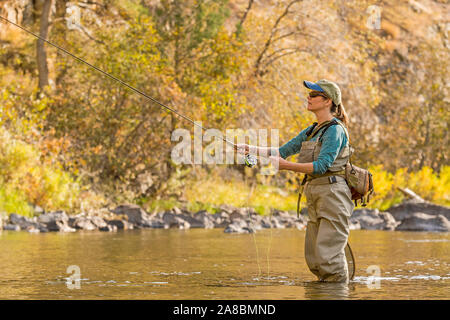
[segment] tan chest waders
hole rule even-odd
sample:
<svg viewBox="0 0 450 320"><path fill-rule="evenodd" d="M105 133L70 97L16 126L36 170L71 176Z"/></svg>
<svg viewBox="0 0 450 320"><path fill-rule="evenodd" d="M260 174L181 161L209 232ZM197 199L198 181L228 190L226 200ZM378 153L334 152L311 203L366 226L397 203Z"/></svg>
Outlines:
<svg viewBox="0 0 450 320"><path fill-rule="evenodd" d="M345 170L350 154L350 148L347 144L340 152L333 163L325 174L319 175L310 174L306 175L301 184L297 206L297 214L300 214L300 202L303 192L307 196L308 220L305 238L305 259L310 270L322 281L329 281L346 282L354 278L355 268L355 262L348 242L349 228L349 219L354 208L351 192L345 178ZM332 125L339 124L336 120L323 122L320 126L314 126L307 134L307 139L302 144L297 162L306 163L317 161L322 145L322 137L327 129ZM320 132L322 132L316 141L309 141Z"/></svg>

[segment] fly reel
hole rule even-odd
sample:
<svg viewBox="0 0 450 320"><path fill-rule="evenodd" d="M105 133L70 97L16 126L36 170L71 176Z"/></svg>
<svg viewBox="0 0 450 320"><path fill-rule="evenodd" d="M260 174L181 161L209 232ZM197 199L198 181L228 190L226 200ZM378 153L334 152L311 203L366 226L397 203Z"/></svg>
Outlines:
<svg viewBox="0 0 450 320"><path fill-rule="evenodd" d="M250 154L246 154L245 157L245 164L246 166L252 168L250 167L254 167L257 163L257 159L256 156Z"/></svg>

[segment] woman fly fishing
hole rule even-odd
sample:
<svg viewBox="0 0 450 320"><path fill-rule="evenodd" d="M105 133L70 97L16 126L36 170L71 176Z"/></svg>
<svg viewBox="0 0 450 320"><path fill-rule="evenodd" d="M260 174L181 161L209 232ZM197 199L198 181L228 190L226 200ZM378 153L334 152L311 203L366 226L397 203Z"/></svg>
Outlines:
<svg viewBox="0 0 450 320"><path fill-rule="evenodd" d="M319 281L334 282L349 282L349 272L345 252L348 240L349 230L349 219L354 208L351 191L347 184L345 177L345 167L349 159L350 151L347 129L348 118L341 100L341 92L338 86L333 82L323 79L316 83L304 81L304 86L311 90L308 96L307 110L313 112L317 120L314 124L303 130L295 137L279 148L251 146L246 144L236 144L236 150L241 153L249 153L262 155L270 153L271 162L277 166L279 170L289 170L305 174L305 178L302 183L299 201L302 193L306 195L308 218L305 239L305 258L309 268L317 277ZM287 157L298 153L298 163L285 160Z"/></svg>

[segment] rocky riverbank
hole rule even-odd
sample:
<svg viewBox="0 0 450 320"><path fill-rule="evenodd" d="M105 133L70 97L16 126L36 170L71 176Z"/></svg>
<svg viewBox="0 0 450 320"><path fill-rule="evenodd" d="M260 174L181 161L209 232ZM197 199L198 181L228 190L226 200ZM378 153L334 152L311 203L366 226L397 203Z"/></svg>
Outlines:
<svg viewBox="0 0 450 320"><path fill-rule="evenodd" d="M167 211L150 214L137 205L123 204L111 210L105 209L90 213L83 213L68 216L64 211L48 212L43 212L38 216L31 218L24 217L13 213L0 219L0 229L17 231L24 230L31 232L74 232L78 230L97 230L110 232L120 230L127 230L139 228L176 228L180 229L201 228L207 229L214 228L223 228L225 233L253 233L263 229L274 228L295 228L302 230L306 228L307 218L307 208L302 209L302 214L298 217L292 212L273 210L270 215L264 216L258 215L253 208L238 208L227 205L220 206L215 214L211 214L206 211L192 212L177 208ZM350 219L350 230L376 230L423 231L450 232L450 208L437 205L431 203L408 200L383 212L369 209L355 209Z"/></svg>

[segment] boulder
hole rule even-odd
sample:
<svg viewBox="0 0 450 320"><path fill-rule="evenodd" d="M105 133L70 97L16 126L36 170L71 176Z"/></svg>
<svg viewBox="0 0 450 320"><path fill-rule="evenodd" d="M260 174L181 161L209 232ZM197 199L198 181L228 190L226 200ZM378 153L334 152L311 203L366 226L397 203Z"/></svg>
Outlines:
<svg viewBox="0 0 450 320"><path fill-rule="evenodd" d="M98 216L89 216L89 218L92 224L96 226L95 227L99 229L107 226L107 225L106 221L102 218Z"/></svg>
<svg viewBox="0 0 450 320"><path fill-rule="evenodd" d="M30 233L39 233L41 232L40 229L35 226L30 226L26 228L26 231Z"/></svg>
<svg viewBox="0 0 450 320"><path fill-rule="evenodd" d="M67 214L63 211L56 211L54 212L50 212L42 214L38 217L38 222L45 224L53 223L53 222L57 221L61 221L68 222L69 220L69 218Z"/></svg>
<svg viewBox="0 0 450 320"><path fill-rule="evenodd" d="M25 229L29 226L37 225L36 224L36 222L29 218L19 215L15 213L11 213L9 217L9 220L11 224L18 225L21 229Z"/></svg>
<svg viewBox="0 0 450 320"><path fill-rule="evenodd" d="M352 215L350 219L350 224L354 224L359 223L361 229L370 230L395 230L398 223L394 218L389 212L381 212L377 209L372 210L368 209L361 209L359 210L354 210Z"/></svg>
<svg viewBox="0 0 450 320"><path fill-rule="evenodd" d="M360 230L361 228L360 222L356 220L350 220L349 223L349 230Z"/></svg>
<svg viewBox="0 0 450 320"><path fill-rule="evenodd" d="M236 220L242 220L246 218L246 217L240 210L236 210L232 212L229 216L230 221L232 222Z"/></svg>
<svg viewBox="0 0 450 320"><path fill-rule="evenodd" d="M70 227L77 229L87 230L90 231L95 230L98 228L97 227L92 221L88 216L87 218L84 214L80 214L78 215L73 217L69 217L69 219L68 223Z"/></svg>
<svg viewBox="0 0 450 320"><path fill-rule="evenodd" d="M193 218L201 223L203 228L210 229L210 228L214 228L214 221L211 214L204 210L203 210L194 214ZM191 226L192 228L192 223Z"/></svg>
<svg viewBox="0 0 450 320"><path fill-rule="evenodd" d="M111 211L117 215L126 215L129 223L139 226L140 226L146 223L144 222L149 219L148 215L140 206L131 204L123 204L125 205L120 205L113 210Z"/></svg>
<svg viewBox="0 0 450 320"><path fill-rule="evenodd" d="M252 227L247 225L247 223L243 220L235 220L227 226L224 230L225 233L255 233L256 230Z"/></svg>
<svg viewBox="0 0 450 320"><path fill-rule="evenodd" d="M49 228L45 225L37 221L36 218L32 219L32 218L25 217L14 213L12 213L9 217L10 224L19 226L20 230L38 230L41 232L48 232Z"/></svg>
<svg viewBox="0 0 450 320"><path fill-rule="evenodd" d="M272 217L270 221L271 223L272 228L284 229L285 227L286 226L282 224L277 217Z"/></svg>
<svg viewBox="0 0 450 320"><path fill-rule="evenodd" d="M211 215L211 217L215 228L224 228L230 223L229 214L224 211L222 211Z"/></svg>
<svg viewBox="0 0 450 320"><path fill-rule="evenodd" d="M110 224L106 224L105 226L99 228L100 231L107 232L112 232L117 231L117 226L115 225Z"/></svg>
<svg viewBox="0 0 450 320"><path fill-rule="evenodd" d="M171 228L188 229L190 228L190 223L178 215L170 212L165 212L162 219L164 223L164 228L167 229Z"/></svg>
<svg viewBox="0 0 450 320"><path fill-rule="evenodd" d="M133 228L133 224L125 220L118 219L114 219L112 220L108 220L106 224L114 226L118 229L116 230L132 230Z"/></svg>
<svg viewBox="0 0 450 320"><path fill-rule="evenodd" d="M222 212L224 212L229 215L230 214L236 210L237 208L234 207L230 205L226 204L223 204L219 206L219 210Z"/></svg>
<svg viewBox="0 0 450 320"><path fill-rule="evenodd" d="M162 216L160 216L157 214L151 214L147 219L143 220L143 222L141 226L144 228L164 228L164 222L162 218Z"/></svg>
<svg viewBox="0 0 450 320"><path fill-rule="evenodd" d="M291 216L289 212L276 209L275 208L272 212L272 216L275 217L280 217L288 219L292 217Z"/></svg>
<svg viewBox="0 0 450 320"><path fill-rule="evenodd" d="M297 218L289 220L290 221L285 222L284 226L287 228L296 228L300 230L302 230L306 229L306 222L305 222L303 217L301 217L297 219Z"/></svg>
<svg viewBox="0 0 450 320"><path fill-rule="evenodd" d="M278 210L273 212L272 217L273 219L277 220L278 223L276 225L280 225L286 228L291 228L296 226L296 224L301 223L299 224L304 224L304 217L300 216L299 215L298 219L296 215L292 215L287 211L278 211ZM276 227L275 225L273 226Z"/></svg>
<svg viewBox="0 0 450 320"><path fill-rule="evenodd" d="M6 224L3 226L3 230L12 231L20 231L21 229L19 225L11 224Z"/></svg>
<svg viewBox="0 0 450 320"><path fill-rule="evenodd" d="M401 231L425 231L446 232L450 232L450 223L448 219L443 215L432 215L424 213L419 212L415 212L402 220L400 224L396 228L396 230Z"/></svg>
<svg viewBox="0 0 450 320"><path fill-rule="evenodd" d="M48 230L49 231L68 232L72 232L76 231L75 229L69 226L69 218L65 212L63 211L54 211L56 212L51 212L45 213L39 216L38 218L38 222L44 225Z"/></svg>
<svg viewBox="0 0 450 320"><path fill-rule="evenodd" d="M271 228L273 227L272 224L271 220L269 216L263 216L261 220L261 224L262 228Z"/></svg>
<svg viewBox="0 0 450 320"><path fill-rule="evenodd" d="M236 219L245 219L253 215L257 215L257 214L254 208L248 207L243 207L241 208L235 208L231 214L229 215L230 221L232 221Z"/></svg>
<svg viewBox="0 0 450 320"><path fill-rule="evenodd" d="M263 228L262 225L261 220L262 222L262 217L259 215L251 215L250 217L245 220L247 227L251 228L254 231L260 230Z"/></svg>
<svg viewBox="0 0 450 320"><path fill-rule="evenodd" d="M438 215L442 215L448 220L450 220L450 208L448 207L435 204L428 202L421 202L413 200L408 200L403 202L388 209L388 210L397 221L401 221L409 217L414 213L418 212L436 216Z"/></svg>
<svg viewBox="0 0 450 320"><path fill-rule="evenodd" d="M175 206L175 208L174 206L171 210L171 212L177 215L179 215L183 213L181 209Z"/></svg>

